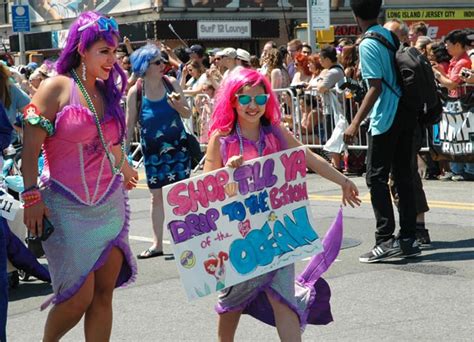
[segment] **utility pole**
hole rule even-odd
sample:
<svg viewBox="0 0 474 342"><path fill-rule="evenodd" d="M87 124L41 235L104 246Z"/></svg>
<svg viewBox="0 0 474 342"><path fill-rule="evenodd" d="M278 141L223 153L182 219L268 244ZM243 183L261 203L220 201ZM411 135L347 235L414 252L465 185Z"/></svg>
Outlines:
<svg viewBox="0 0 474 342"><path fill-rule="evenodd" d="M307 0L307 28L308 42L311 47L312 51L315 51L316 45L315 36L315 32L312 28L313 24L312 13L312 2L315 0Z"/></svg>

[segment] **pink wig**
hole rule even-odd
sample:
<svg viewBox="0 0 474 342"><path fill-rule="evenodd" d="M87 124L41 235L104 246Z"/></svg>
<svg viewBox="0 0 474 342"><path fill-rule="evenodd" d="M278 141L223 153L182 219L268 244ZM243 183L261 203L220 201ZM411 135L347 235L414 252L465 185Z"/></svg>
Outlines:
<svg viewBox="0 0 474 342"><path fill-rule="evenodd" d="M271 86L264 75L253 69L240 69L229 74L218 89L215 99L214 111L212 115L211 123L209 131L209 137L216 131L227 133L231 132L234 127L236 119L236 115L235 108L237 100L235 96L246 86L252 87L261 86L265 89L265 93L270 95L265 110L264 117L273 125L280 125L281 114L278 101L271 88Z"/></svg>

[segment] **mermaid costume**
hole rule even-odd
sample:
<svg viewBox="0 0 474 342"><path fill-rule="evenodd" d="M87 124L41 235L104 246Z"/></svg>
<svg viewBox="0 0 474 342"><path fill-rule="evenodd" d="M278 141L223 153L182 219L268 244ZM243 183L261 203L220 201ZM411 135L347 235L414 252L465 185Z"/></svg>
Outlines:
<svg viewBox="0 0 474 342"><path fill-rule="evenodd" d="M50 212L49 218L56 230L43 244L51 276L54 295L42 305L40 309L44 309L50 304L58 304L72 298L84 283L89 273L94 272L104 265L113 247L119 248L124 256L122 265L116 283L116 287L128 285L135 280L137 269L128 241L130 210L121 174L113 174L105 152L102 146L94 120L94 114L79 102L79 89L71 78L71 93L69 103L56 115L55 126L55 134L46 138L43 145L44 167L41 175L42 197ZM120 139L120 129L118 121L106 112L101 126L109 149L112 144L118 144Z"/></svg>
<svg viewBox="0 0 474 342"><path fill-rule="evenodd" d="M328 283L320 276L327 270L338 254L342 241L342 212L340 212L323 240L324 251L312 258L302 273L295 278L295 265L291 264L274 271L267 273L225 289L219 293L216 309L217 313L222 314L228 312L243 310L243 314L248 314L267 324L275 326L275 320L272 307L266 295L265 290L274 298L290 307L297 314L302 330L308 324L324 325L333 321L329 302L331 294ZM220 138L221 146L221 152L224 166L230 157L240 154L242 148L244 160L250 160L286 149L286 143L278 128L270 126L261 126L259 139L256 143L241 136L235 131L228 136Z"/></svg>

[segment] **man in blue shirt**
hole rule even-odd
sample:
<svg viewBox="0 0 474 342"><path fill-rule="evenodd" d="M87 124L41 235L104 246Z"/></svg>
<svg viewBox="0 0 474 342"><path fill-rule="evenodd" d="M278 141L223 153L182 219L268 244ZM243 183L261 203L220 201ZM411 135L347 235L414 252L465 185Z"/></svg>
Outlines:
<svg viewBox="0 0 474 342"><path fill-rule="evenodd" d="M370 191L372 205L376 220L376 245L372 250L360 256L359 261L365 263L372 263L394 257L413 257L419 255L421 251L415 238L416 230L416 216L413 186L413 167L411 166L413 137L416 124L416 116L404 107L401 89L398 85L393 53L377 40L367 38L362 41L359 47L361 75L368 87L368 91L358 111L344 134L344 140L349 144L358 133L359 126L366 116L370 113L369 142L367 154L367 168L366 181ZM381 5L383 0L351 0L350 5L357 22L363 32L373 31L384 36L390 43L395 44L389 31L380 26L377 21ZM399 191L400 234L395 238L395 224L394 213L388 183L389 174L391 169Z"/></svg>

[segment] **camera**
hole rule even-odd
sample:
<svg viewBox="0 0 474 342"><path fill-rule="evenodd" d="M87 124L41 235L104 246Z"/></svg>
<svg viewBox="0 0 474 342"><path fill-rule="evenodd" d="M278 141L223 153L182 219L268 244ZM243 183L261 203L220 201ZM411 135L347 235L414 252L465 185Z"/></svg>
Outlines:
<svg viewBox="0 0 474 342"><path fill-rule="evenodd" d="M471 70L467 69L463 69L461 72L461 77L466 78L472 77L471 76Z"/></svg>
<svg viewBox="0 0 474 342"><path fill-rule="evenodd" d="M355 102L360 103L362 102L367 92L365 85L363 82L351 78L345 77L344 76L343 83L339 85L339 89L344 90L349 90L351 93Z"/></svg>

